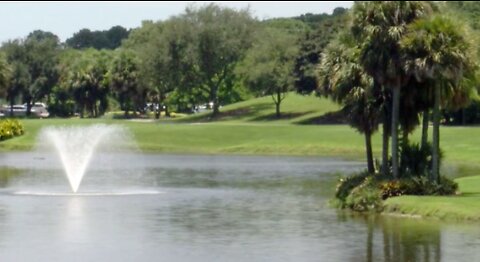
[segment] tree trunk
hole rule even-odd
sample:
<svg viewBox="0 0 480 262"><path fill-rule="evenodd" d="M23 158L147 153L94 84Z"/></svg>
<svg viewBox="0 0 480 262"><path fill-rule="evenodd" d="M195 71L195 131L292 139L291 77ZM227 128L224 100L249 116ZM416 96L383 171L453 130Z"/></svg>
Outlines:
<svg viewBox="0 0 480 262"><path fill-rule="evenodd" d="M213 106L213 110L212 117L217 117L219 113L219 106L217 98L214 102Z"/></svg>
<svg viewBox="0 0 480 262"><path fill-rule="evenodd" d="M280 106L282 99L281 95L281 91L277 90L277 98L275 103L276 105L276 117L279 118L281 117Z"/></svg>
<svg viewBox="0 0 480 262"><path fill-rule="evenodd" d="M30 100L28 100L26 104L27 104L27 107L26 116L30 116L31 114L32 105L32 101Z"/></svg>
<svg viewBox="0 0 480 262"><path fill-rule="evenodd" d="M281 118L280 105L280 103L279 102L275 102L276 110L276 117L277 119Z"/></svg>
<svg viewBox="0 0 480 262"><path fill-rule="evenodd" d="M388 159L389 151L389 140L388 125L387 121L388 117L388 111L384 109L384 115L383 132L382 151L382 173L383 177L388 175L389 167Z"/></svg>
<svg viewBox="0 0 480 262"><path fill-rule="evenodd" d="M165 115L166 117L170 117L170 113L168 105L165 105Z"/></svg>
<svg viewBox="0 0 480 262"><path fill-rule="evenodd" d="M368 172L371 174L375 173L373 159L372 147L371 136L371 132L367 131L368 132L365 132L366 153L367 159L367 164Z"/></svg>
<svg viewBox="0 0 480 262"><path fill-rule="evenodd" d="M214 118L218 116L219 112L218 94L218 89L215 85L215 87L211 88L211 92L212 90L210 97L211 102L213 102L213 107L212 118Z"/></svg>
<svg viewBox="0 0 480 262"><path fill-rule="evenodd" d="M13 97L10 101L10 117L13 117L13 108L15 102Z"/></svg>
<svg viewBox="0 0 480 262"><path fill-rule="evenodd" d="M84 116L84 111L85 105L83 101L81 102L80 111L80 118L82 118L83 120Z"/></svg>
<svg viewBox="0 0 480 262"><path fill-rule="evenodd" d="M160 118L161 110L160 106L160 102L161 98L160 100L161 95L156 95L155 97L155 101L153 102L156 102L152 105L155 107L153 109L155 113L155 119L159 119Z"/></svg>
<svg viewBox="0 0 480 262"><path fill-rule="evenodd" d="M400 85L397 83L393 88L393 92L392 115L392 124L391 128L392 136L392 143L391 147L392 155L392 168L393 176L396 180L399 176L398 161L398 131L399 115Z"/></svg>
<svg viewBox="0 0 480 262"><path fill-rule="evenodd" d="M429 114L428 109L426 110L424 110L423 114L422 131L421 145L422 149L425 149L427 145L428 139L428 132L429 118Z"/></svg>
<svg viewBox="0 0 480 262"><path fill-rule="evenodd" d="M434 97L433 120L433 138L432 163L432 172L431 177L432 181L438 181L439 179L439 145L440 135L439 131L440 117L440 86L438 85L439 86L435 86L434 93Z"/></svg>

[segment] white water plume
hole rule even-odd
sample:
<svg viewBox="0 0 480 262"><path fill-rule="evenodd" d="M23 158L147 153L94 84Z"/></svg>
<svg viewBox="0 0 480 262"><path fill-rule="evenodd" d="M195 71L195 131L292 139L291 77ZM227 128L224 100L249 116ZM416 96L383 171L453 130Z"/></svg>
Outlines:
<svg viewBox="0 0 480 262"><path fill-rule="evenodd" d="M78 190L92 158L99 149L100 145L101 147L108 150L112 148L118 147L130 139L125 129L116 125L94 124L96 125L84 126L52 127L44 128L41 132L39 137L41 145L53 146L61 162L73 192L76 193Z"/></svg>

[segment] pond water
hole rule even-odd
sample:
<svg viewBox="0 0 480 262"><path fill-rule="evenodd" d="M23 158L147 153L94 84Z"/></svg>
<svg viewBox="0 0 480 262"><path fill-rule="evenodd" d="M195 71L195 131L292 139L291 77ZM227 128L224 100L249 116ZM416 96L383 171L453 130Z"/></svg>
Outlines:
<svg viewBox="0 0 480 262"><path fill-rule="evenodd" d="M0 261L476 261L480 254L480 231L478 224L458 223L444 223L420 219L357 215L329 208L327 202L331 198L339 173L355 172L363 168L362 163L320 158L288 157L212 156L126 154L98 155L91 164L77 194L72 194L69 185L55 156L33 153L0 154L0 187Z"/></svg>

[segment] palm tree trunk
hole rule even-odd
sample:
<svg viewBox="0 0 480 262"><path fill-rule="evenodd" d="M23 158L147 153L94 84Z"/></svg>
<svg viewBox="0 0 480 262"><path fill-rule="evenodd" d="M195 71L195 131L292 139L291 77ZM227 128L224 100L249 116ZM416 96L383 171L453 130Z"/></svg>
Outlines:
<svg viewBox="0 0 480 262"><path fill-rule="evenodd" d="M366 149L367 163L368 172L371 174L375 173L373 159L372 147L371 136L371 132L367 131L365 134Z"/></svg>
<svg viewBox="0 0 480 262"><path fill-rule="evenodd" d="M429 117L429 113L427 108L423 113L422 133L422 137L421 142L422 149L425 149L427 145L428 139L428 131Z"/></svg>
<svg viewBox="0 0 480 262"><path fill-rule="evenodd" d="M432 172L431 176L432 181L439 180L439 143L440 137L439 139L440 133L439 134L440 114L440 86L436 85L438 86L435 86L434 95L433 121L433 139L432 162Z"/></svg>
<svg viewBox="0 0 480 262"><path fill-rule="evenodd" d="M384 115L383 132L382 151L382 173L383 177L388 175L389 165L388 161L389 149L389 140L388 125L387 121L388 117L388 111L384 109Z"/></svg>
<svg viewBox="0 0 480 262"><path fill-rule="evenodd" d="M393 93L392 116L392 124L391 128L392 136L392 145L391 149L392 153L392 167L393 175L394 179L399 177L398 162L398 131L399 115L400 85L397 83L393 88Z"/></svg>

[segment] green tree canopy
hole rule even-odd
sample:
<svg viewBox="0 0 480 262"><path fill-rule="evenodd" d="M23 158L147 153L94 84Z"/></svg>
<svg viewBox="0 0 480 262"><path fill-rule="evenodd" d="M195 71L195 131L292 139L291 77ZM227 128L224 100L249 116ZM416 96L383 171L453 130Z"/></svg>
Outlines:
<svg viewBox="0 0 480 262"><path fill-rule="evenodd" d="M294 78L292 72L295 57L298 51L295 42L297 38L294 34L290 34L282 30L276 28L267 27L257 33L257 40L253 46L248 52L244 60L236 70L243 78L245 83L250 89L254 93L258 95L271 95L276 107L276 117L281 117L280 109L280 105L289 90L293 89Z"/></svg>

